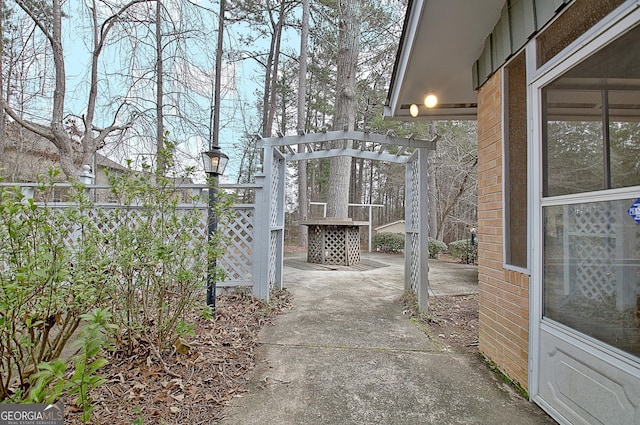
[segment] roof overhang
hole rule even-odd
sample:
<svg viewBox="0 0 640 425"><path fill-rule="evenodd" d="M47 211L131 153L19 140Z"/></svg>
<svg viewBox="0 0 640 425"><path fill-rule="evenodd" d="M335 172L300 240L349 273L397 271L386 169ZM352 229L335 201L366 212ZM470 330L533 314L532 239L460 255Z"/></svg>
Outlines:
<svg viewBox="0 0 640 425"><path fill-rule="evenodd" d="M407 120L424 119L476 119L477 109L477 94L473 84L473 64L482 53L486 39L491 33L500 16L505 0L414 0L409 2L402 35L385 107L384 115L385 119ZM438 98L438 105L434 108L425 108L423 99L427 93L434 93ZM409 109L411 104L419 105L419 115L415 118L410 115Z"/></svg>

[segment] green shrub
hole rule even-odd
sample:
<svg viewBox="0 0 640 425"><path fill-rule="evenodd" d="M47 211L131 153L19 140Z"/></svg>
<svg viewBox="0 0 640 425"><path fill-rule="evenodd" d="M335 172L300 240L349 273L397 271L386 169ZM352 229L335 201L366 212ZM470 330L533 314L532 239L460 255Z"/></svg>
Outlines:
<svg viewBox="0 0 640 425"><path fill-rule="evenodd" d="M97 372L107 362L102 356L106 348L114 346L123 354L132 354L135 348L145 344L153 354L168 347L188 328L183 321L187 313L203 307L206 273L213 273L215 280L222 281L224 277L219 266L209 271L209 265L223 254L226 242L219 232L208 240L198 230L204 213L196 207L186 210L178 208L175 180L152 174L147 167L143 172L131 171L110 179L113 194L124 206L112 212L99 208L89 200L82 185L74 185L69 194L69 204L61 209L25 198L18 188L0 188L0 343L0 402L51 402L60 394L76 395L85 422L89 422L93 404L89 391L104 382ZM233 199L220 192L215 213L222 228L231 217ZM41 182L38 191L44 200L51 199L54 188L53 183ZM79 354L66 358L61 353L72 343L80 348ZM171 167L171 154L166 154L164 165ZM49 182L55 181L55 172L50 172Z"/></svg>
<svg viewBox="0 0 640 425"><path fill-rule="evenodd" d="M404 234L387 232L382 232L373 236L372 243L376 249L376 250L386 252L399 252L405 249L405 238ZM429 237L429 244L428 248L429 252L429 258L437 258L440 253L447 249L447 245L443 242Z"/></svg>
<svg viewBox="0 0 640 425"><path fill-rule="evenodd" d="M429 258L436 259L439 257L439 254L447 249L447 245L443 242L430 237L429 240Z"/></svg>
<svg viewBox="0 0 640 425"><path fill-rule="evenodd" d="M204 213L194 205L191 209L178 208L180 197L176 195L175 180L160 176L150 179L151 168L144 166L143 172L131 171L109 178L112 194L124 205L111 215L111 219L116 219L118 225L103 233L103 256L113 258L108 271L110 297L113 301L110 306L114 322L120 330L115 340L116 346L126 354L132 354L140 343L161 351L170 347L181 333L188 330L182 322L186 314L203 305L203 292L208 272L213 273L212 280L224 281L223 271L219 266L209 271L209 265L222 255L226 244L219 231L209 241L194 229L198 228ZM233 198L220 191L215 206L219 229L231 219ZM169 168L172 164L172 156L165 152L164 163Z"/></svg>
<svg viewBox="0 0 640 425"><path fill-rule="evenodd" d="M391 252L398 252L403 250L405 246L405 239L404 234L387 232L383 232L377 234L373 236L372 241L373 244L378 251Z"/></svg>
<svg viewBox="0 0 640 425"><path fill-rule="evenodd" d="M91 414L94 409L93 401L89 393L93 389L107 381L97 374L98 370L109 362L102 356L103 349L108 343L108 333L116 326L110 323L111 315L107 310L96 308L89 313L81 315L83 324L73 344L78 348L78 353L67 360L55 359L49 362L44 362L38 365L39 371L33 375L33 384L30 389L27 402L53 404L65 391L71 395L76 395L76 405L83 410L82 419L84 423L91 423ZM67 374L67 364L73 365L73 374Z"/></svg>
<svg viewBox="0 0 640 425"><path fill-rule="evenodd" d="M473 263L477 259L478 251L478 247L477 240L473 246L470 239L464 239L449 243L449 252L453 258L459 259L463 262L468 263Z"/></svg>
<svg viewBox="0 0 640 425"><path fill-rule="evenodd" d="M87 217L91 204L84 194L84 187L75 184L69 195L74 203L72 207L61 209L48 207L47 203L37 204L31 199L25 198L17 187L0 189L0 303L0 391L0 401L23 402L28 396L27 391L41 365L59 358L76 333L84 314L100 303L104 285L102 277L106 263L99 258L90 258L96 249L92 236L96 230L96 225ZM53 189L53 183L41 181L38 190L46 200ZM75 242L73 247L69 246L68 241L72 234ZM51 171L48 180L53 181L57 174Z"/></svg>

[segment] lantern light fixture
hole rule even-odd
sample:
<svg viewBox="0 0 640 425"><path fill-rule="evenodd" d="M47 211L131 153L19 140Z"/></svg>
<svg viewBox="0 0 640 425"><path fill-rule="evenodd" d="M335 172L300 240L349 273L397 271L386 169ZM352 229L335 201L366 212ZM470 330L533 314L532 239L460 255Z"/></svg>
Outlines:
<svg viewBox="0 0 640 425"><path fill-rule="evenodd" d="M219 146L213 145L210 151L204 152L202 154L203 163L204 167L204 171L209 175L214 175L216 176L223 175L224 172L229 159L228 156L222 153Z"/></svg>

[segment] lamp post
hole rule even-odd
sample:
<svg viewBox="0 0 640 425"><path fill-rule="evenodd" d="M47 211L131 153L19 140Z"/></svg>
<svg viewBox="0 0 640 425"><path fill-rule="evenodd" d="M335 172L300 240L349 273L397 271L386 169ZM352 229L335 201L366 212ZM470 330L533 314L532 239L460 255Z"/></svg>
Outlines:
<svg viewBox="0 0 640 425"><path fill-rule="evenodd" d="M215 212L215 206L217 194L217 189L218 177L223 174L228 161L228 156L221 152L219 146L213 145L210 151L202 153L204 169L208 177L209 200L208 205L208 238L209 243L217 230L217 218ZM216 285L215 276L216 258L208 264L206 304L215 311Z"/></svg>
<svg viewBox="0 0 640 425"><path fill-rule="evenodd" d="M471 246L472 264L475 264L476 260L476 255L475 253L477 229L474 225L470 230L471 235L470 240Z"/></svg>

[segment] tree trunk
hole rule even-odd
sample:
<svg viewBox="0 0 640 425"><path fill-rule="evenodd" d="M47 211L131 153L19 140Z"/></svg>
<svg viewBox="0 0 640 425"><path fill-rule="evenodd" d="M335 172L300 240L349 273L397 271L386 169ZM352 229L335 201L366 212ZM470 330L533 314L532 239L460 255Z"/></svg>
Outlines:
<svg viewBox="0 0 640 425"><path fill-rule="evenodd" d="M223 45L224 23L224 16L226 8L226 0L220 0L219 10L218 31L218 36L216 52L215 74L214 89L213 129L209 146L210 150L214 146L219 146L220 109L221 89L221 75L222 67Z"/></svg>
<svg viewBox="0 0 640 425"><path fill-rule="evenodd" d="M163 94L164 90L163 73L163 53L161 20L162 8L162 0L156 0L155 32L156 34L156 133L156 155L157 171L158 175L165 175L165 159L162 153L164 149L164 127L163 104Z"/></svg>
<svg viewBox="0 0 640 425"><path fill-rule="evenodd" d="M265 82L263 98L263 113L262 132L265 137L272 137L272 132L273 120L274 114L273 109L274 88L277 76L278 59L280 44L280 40L282 33L282 23L283 17L281 12L277 22L273 22L273 13L270 9L268 12L270 17L274 32L271 40L269 53L265 67ZM281 11L283 4L281 2Z"/></svg>
<svg viewBox="0 0 640 425"><path fill-rule="evenodd" d="M306 129L306 92L308 49L309 18L310 4L310 0L303 0L303 7L301 27L301 40L299 62L297 111L297 126L299 134L304 134ZM308 220L308 210L307 163L305 159L298 162L298 200L299 220L303 222ZM308 246L308 239L307 226L298 225L298 246L303 247ZM304 152L305 148L305 144L298 144L298 152Z"/></svg>
<svg viewBox="0 0 640 425"><path fill-rule="evenodd" d="M345 129L353 131L355 127L356 101L356 75L359 51L360 21L360 5L359 0L344 0L339 3L339 24L336 99L336 110L334 120L334 130L341 130ZM330 162L329 185L327 199L327 216L331 218L348 218L349 185L351 166L351 157L333 157ZM336 143L333 148L348 148L352 144L351 140Z"/></svg>
<svg viewBox="0 0 640 425"><path fill-rule="evenodd" d="M60 165L63 172L68 178L75 178L77 169L74 165L74 154L71 140L64 127L63 121L64 117L64 108L66 88L66 76L62 40L62 13L60 0L53 0L53 18L52 27L53 33L50 34L50 44L52 48L55 73L55 83L51 121L50 128L53 142L58 147L60 156Z"/></svg>
<svg viewBox="0 0 640 425"><path fill-rule="evenodd" d="M273 60L273 70L271 74L272 79L271 86L271 92L269 96L268 115L268 121L271 127L275 116L277 95L276 97L278 74L282 34L284 23L285 7L285 3L283 0L280 5L278 20L276 24L274 33L275 39L275 46Z"/></svg>

